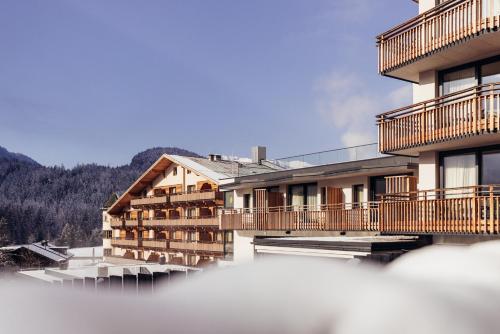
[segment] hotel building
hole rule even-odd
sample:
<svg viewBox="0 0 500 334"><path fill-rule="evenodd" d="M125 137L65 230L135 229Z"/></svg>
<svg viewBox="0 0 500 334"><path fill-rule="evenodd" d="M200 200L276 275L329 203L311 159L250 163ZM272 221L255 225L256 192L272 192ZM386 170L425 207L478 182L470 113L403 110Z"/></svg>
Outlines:
<svg viewBox="0 0 500 334"><path fill-rule="evenodd" d="M211 155L207 158L177 156L173 155L163 155L103 212L103 221L104 237L103 242L105 259L111 261L115 258L191 266L201 266L232 257L232 231L220 231L217 210L224 205L224 195L219 189L221 184L229 182L237 176L266 172L278 168L270 164L246 163L225 160L219 155ZM229 195L226 201L232 200Z"/></svg>
<svg viewBox="0 0 500 334"><path fill-rule="evenodd" d="M470 243L497 237L500 232L500 45L500 0L419 0L419 15L377 36L380 74L409 82L413 85L413 104L377 116L379 138L378 151L385 157L357 157L351 153L349 158L329 165L320 157L308 166L296 169L301 157L292 158L287 170L257 176L236 178L234 183L223 185L221 189L235 193L234 208L227 208L221 214L221 229L234 231L234 259L243 261L251 259L260 252L320 255L345 257L368 254L359 247L353 247L351 253L342 252L346 247L338 244L339 239L331 239L330 246L325 246L327 236L415 236L428 243Z"/></svg>

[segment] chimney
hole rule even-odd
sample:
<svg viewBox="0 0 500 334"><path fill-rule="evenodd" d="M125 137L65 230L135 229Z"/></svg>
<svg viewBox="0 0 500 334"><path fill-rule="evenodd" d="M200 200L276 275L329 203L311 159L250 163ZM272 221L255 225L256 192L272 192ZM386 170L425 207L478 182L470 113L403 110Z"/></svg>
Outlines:
<svg viewBox="0 0 500 334"><path fill-rule="evenodd" d="M266 160L266 147L264 146L253 146L251 150L252 162L260 164L262 160Z"/></svg>
<svg viewBox="0 0 500 334"><path fill-rule="evenodd" d="M208 154L208 159L211 161L220 161L222 160L222 156L220 154L216 154L210 153L212 154Z"/></svg>

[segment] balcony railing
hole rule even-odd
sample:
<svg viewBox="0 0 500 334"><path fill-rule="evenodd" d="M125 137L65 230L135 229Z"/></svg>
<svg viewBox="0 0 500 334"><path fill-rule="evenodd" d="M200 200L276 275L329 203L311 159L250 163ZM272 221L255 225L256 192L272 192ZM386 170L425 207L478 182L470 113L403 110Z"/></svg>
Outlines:
<svg viewBox="0 0 500 334"><path fill-rule="evenodd" d="M378 152L377 143L368 144L355 146L330 150L293 156L269 160L273 163L286 169L293 169L332 164L371 159L384 156Z"/></svg>
<svg viewBox="0 0 500 334"><path fill-rule="evenodd" d="M213 216L209 217L191 217L169 218L159 218L159 217L147 220L143 220L143 226L148 227L161 227L184 226L218 226L219 224L218 218Z"/></svg>
<svg viewBox="0 0 500 334"><path fill-rule="evenodd" d="M379 149L383 152L391 152L458 138L496 132L500 129L500 83L492 83L471 88L431 100L426 101L376 116L379 129Z"/></svg>
<svg viewBox="0 0 500 334"><path fill-rule="evenodd" d="M132 199L131 202L131 206L135 207L136 206L157 206L165 204L168 204L168 196L150 196L152 197L147 197Z"/></svg>
<svg viewBox="0 0 500 334"><path fill-rule="evenodd" d="M184 202L188 202L209 201L211 202L216 201L223 201L222 193L218 191L212 190L207 191L202 191L190 192L174 194L170 195L170 201L173 203Z"/></svg>
<svg viewBox="0 0 500 334"><path fill-rule="evenodd" d="M112 246L125 247L135 247L133 248L139 247L139 240L135 239L125 239L115 238L111 240L111 242Z"/></svg>
<svg viewBox="0 0 500 334"><path fill-rule="evenodd" d="M270 208L266 210L250 209L235 210L223 212L221 218L221 229L236 230L255 230L259 231L274 230L309 231L373 231L385 234L410 233L415 234L460 234L493 235L500 234L500 185L485 185L472 187L440 189L392 194L385 195L381 202L362 203L358 205L343 205L313 208L304 208L300 210L288 207Z"/></svg>
<svg viewBox="0 0 500 334"><path fill-rule="evenodd" d="M500 186L494 185L482 186L413 192L394 195L387 195L381 205L381 220L380 227L382 232L391 233L440 233L463 234L500 234Z"/></svg>
<svg viewBox="0 0 500 334"><path fill-rule="evenodd" d="M110 223L111 227L114 228L119 228L123 226L123 220L120 218L111 218Z"/></svg>
<svg viewBox="0 0 500 334"><path fill-rule="evenodd" d="M142 244L142 246L145 248L158 249L164 249L164 250L169 248L168 242L167 240L149 239L143 239Z"/></svg>
<svg viewBox="0 0 500 334"><path fill-rule="evenodd" d="M500 6L493 0L452 0L445 2L378 36L377 41L379 53L379 72L385 73L441 49L474 36L482 32L498 28L499 22Z"/></svg>
<svg viewBox="0 0 500 334"><path fill-rule="evenodd" d="M136 219L125 219L125 226L128 227L137 227L138 225L138 220Z"/></svg>
<svg viewBox="0 0 500 334"><path fill-rule="evenodd" d="M345 204L322 206L298 206L276 207L265 209L247 209L223 210L221 217L221 228L227 230L260 230L264 231L268 230L303 231L379 231L379 208L377 202L367 202L365 203Z"/></svg>
<svg viewBox="0 0 500 334"><path fill-rule="evenodd" d="M179 241L170 241L170 249L185 250L193 251L212 252L224 252L224 246L222 243L216 242L209 243L205 242L199 242Z"/></svg>

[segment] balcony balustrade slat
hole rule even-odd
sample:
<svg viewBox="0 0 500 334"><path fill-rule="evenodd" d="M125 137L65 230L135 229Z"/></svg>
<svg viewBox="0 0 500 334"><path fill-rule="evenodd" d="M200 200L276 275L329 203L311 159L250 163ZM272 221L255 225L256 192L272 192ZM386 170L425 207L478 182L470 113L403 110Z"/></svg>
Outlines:
<svg viewBox="0 0 500 334"><path fill-rule="evenodd" d="M378 36L377 41L379 52L379 72L385 73L437 50L475 35L482 31L499 28L499 8L484 2L490 0L453 0L445 2Z"/></svg>

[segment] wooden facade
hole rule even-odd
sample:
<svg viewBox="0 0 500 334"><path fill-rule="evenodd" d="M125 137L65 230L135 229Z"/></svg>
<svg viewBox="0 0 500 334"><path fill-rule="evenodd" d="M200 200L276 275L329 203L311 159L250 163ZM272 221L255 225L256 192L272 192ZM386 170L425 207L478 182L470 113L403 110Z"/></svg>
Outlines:
<svg viewBox="0 0 500 334"><path fill-rule="evenodd" d="M384 152L392 152L454 139L484 134L497 133L500 128L500 83L492 83L479 86L464 90L382 114L377 116L377 122L379 130L379 151Z"/></svg>
<svg viewBox="0 0 500 334"><path fill-rule="evenodd" d="M468 39L473 38L481 33L497 29L500 24L500 19L494 8L492 0L449 0L405 22L378 36L377 41L379 57L379 73L385 73L419 59L447 47Z"/></svg>

